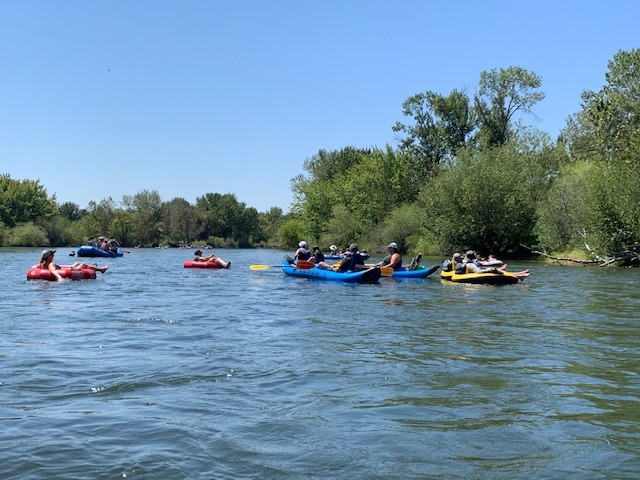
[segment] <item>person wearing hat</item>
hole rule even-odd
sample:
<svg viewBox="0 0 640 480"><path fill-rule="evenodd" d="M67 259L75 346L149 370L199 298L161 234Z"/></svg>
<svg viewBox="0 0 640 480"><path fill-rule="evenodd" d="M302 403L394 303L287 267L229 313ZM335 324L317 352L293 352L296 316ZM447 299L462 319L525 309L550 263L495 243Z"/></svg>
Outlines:
<svg viewBox="0 0 640 480"><path fill-rule="evenodd" d="M301 260L309 261L307 260L309 260L311 256L311 252L308 248L308 245L306 241L300 241L298 247L298 248L294 254L294 261Z"/></svg>
<svg viewBox="0 0 640 480"><path fill-rule="evenodd" d="M358 244L352 243L346 253L344 258L338 266L337 270L341 272L350 271L348 270L354 271L361 270L365 268L365 261L363 256L358 252Z"/></svg>
<svg viewBox="0 0 640 480"><path fill-rule="evenodd" d="M54 263L54 255L56 251L47 249L43 251L39 260L38 264L32 268L39 268L50 271L58 281L64 281L63 277L56 271L62 267L69 268L76 270L85 269L90 269L104 273L109 267L106 265L102 267L98 267L97 264L90 265L82 262L76 262L69 266L59 266Z"/></svg>
<svg viewBox="0 0 640 480"><path fill-rule="evenodd" d="M205 257L202 256L203 254L202 250L199 249L194 252L194 260L192 261L199 262L210 262L215 263L222 268L229 268L232 262L226 262L212 253L209 256Z"/></svg>
<svg viewBox="0 0 640 480"><path fill-rule="evenodd" d="M338 255L339 253L338 247L334 244L333 244L329 247L330 251L330 254L333 255Z"/></svg>
<svg viewBox="0 0 640 480"><path fill-rule="evenodd" d="M398 250L398 246L396 242L392 242L387 247L389 253L382 261L377 263L376 266L388 266L392 267L394 271L402 267L402 257Z"/></svg>

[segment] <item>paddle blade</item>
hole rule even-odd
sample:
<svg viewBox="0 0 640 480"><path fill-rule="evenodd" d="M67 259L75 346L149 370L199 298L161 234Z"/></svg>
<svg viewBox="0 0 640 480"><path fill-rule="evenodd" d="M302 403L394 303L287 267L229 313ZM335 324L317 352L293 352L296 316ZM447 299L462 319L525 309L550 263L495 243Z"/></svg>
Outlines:
<svg viewBox="0 0 640 480"><path fill-rule="evenodd" d="M303 270L307 270L312 268L316 266L313 262L302 260L298 260L295 266L298 269Z"/></svg>
<svg viewBox="0 0 640 480"><path fill-rule="evenodd" d="M259 265L251 265L249 266L250 270L265 270L276 266L266 265L261 265L257 264Z"/></svg>
<svg viewBox="0 0 640 480"><path fill-rule="evenodd" d="M382 276L386 277L390 277L392 276L394 271L392 267L391 267L385 266L387 267L380 267L381 275Z"/></svg>

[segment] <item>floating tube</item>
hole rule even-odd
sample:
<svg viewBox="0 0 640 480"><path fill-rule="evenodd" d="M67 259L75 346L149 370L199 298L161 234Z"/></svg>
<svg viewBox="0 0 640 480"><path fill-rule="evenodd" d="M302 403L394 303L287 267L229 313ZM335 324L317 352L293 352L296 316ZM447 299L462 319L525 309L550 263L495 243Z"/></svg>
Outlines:
<svg viewBox="0 0 640 480"><path fill-rule="evenodd" d="M332 270L315 267L308 269L299 269L285 260L282 265L284 273L289 276L331 281L335 281L351 283L377 283L381 275L380 267L373 267L365 270L355 271L340 272Z"/></svg>
<svg viewBox="0 0 640 480"><path fill-rule="evenodd" d="M71 280L75 280L96 279L96 271L90 268L78 269L73 269L63 266L55 271L63 278ZM57 279L53 273L47 269L44 269L36 267L32 267L27 272L27 280L41 280L56 281Z"/></svg>
<svg viewBox="0 0 640 480"><path fill-rule="evenodd" d="M76 251L76 255L79 257L123 257L123 250L119 247L116 254L110 251L105 251L98 248L94 246L80 246Z"/></svg>
<svg viewBox="0 0 640 480"><path fill-rule="evenodd" d="M185 267L183 268L209 268L213 269L220 268L225 268L215 263L217 262L205 262L189 260L184 262L183 266Z"/></svg>

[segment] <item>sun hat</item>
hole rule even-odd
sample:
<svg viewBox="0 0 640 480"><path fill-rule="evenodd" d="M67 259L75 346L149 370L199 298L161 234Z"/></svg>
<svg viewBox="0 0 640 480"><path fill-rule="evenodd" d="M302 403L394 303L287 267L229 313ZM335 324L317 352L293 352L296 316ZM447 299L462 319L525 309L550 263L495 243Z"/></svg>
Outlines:
<svg viewBox="0 0 640 480"><path fill-rule="evenodd" d="M466 252L466 257L470 259L475 259L476 257L475 252L472 250L470 250Z"/></svg>
<svg viewBox="0 0 640 480"><path fill-rule="evenodd" d="M349 251L354 252L356 252L358 249L358 245L354 243L351 243L349 247Z"/></svg>
<svg viewBox="0 0 640 480"><path fill-rule="evenodd" d="M391 242L388 246L388 248L392 248L397 249L398 247L398 246L396 242Z"/></svg>
<svg viewBox="0 0 640 480"><path fill-rule="evenodd" d="M329 246L330 250L337 250L337 246L333 244Z"/></svg>
<svg viewBox="0 0 640 480"><path fill-rule="evenodd" d="M299 247L303 248L307 248L308 245L306 241L300 241L299 243Z"/></svg>
<svg viewBox="0 0 640 480"><path fill-rule="evenodd" d="M48 257L56 252L56 250L51 250L47 249L42 252L42 258L48 258Z"/></svg>

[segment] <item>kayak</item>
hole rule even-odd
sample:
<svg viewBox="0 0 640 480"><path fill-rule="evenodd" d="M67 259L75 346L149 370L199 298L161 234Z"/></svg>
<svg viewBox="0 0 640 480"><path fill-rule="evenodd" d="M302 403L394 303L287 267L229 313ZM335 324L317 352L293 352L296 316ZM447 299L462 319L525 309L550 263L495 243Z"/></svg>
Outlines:
<svg viewBox="0 0 640 480"><path fill-rule="evenodd" d="M498 285L515 284L519 281L518 277L509 272L496 273L494 272L457 274L453 271L441 271L441 279L459 283L484 284Z"/></svg>
<svg viewBox="0 0 640 480"><path fill-rule="evenodd" d="M189 260L184 262L183 266L185 267L183 268L208 268L212 269L221 268L225 268L215 263L217 262L205 262Z"/></svg>
<svg viewBox="0 0 640 480"><path fill-rule="evenodd" d="M55 271L63 278L73 280L96 279L96 271L88 268L82 269L73 269L63 266ZM32 267L27 272L27 280L46 280L53 281L58 280L49 269L44 269L36 267Z"/></svg>
<svg viewBox="0 0 640 480"><path fill-rule="evenodd" d="M416 267L413 271L404 266L397 270L393 271L392 278L408 278L425 278L433 273L439 269L439 265L435 265L431 267L427 267L423 265Z"/></svg>
<svg viewBox="0 0 640 480"><path fill-rule="evenodd" d="M332 270L315 267L307 269L299 269L285 260L282 264L282 268L284 273L289 276L322 280L352 283L377 283L381 275L380 267L373 267L365 270L355 271L340 272Z"/></svg>
<svg viewBox="0 0 640 480"><path fill-rule="evenodd" d="M102 250L94 246L82 246L77 249L76 254L79 257L123 257L123 252L121 248L118 248L117 253Z"/></svg>

